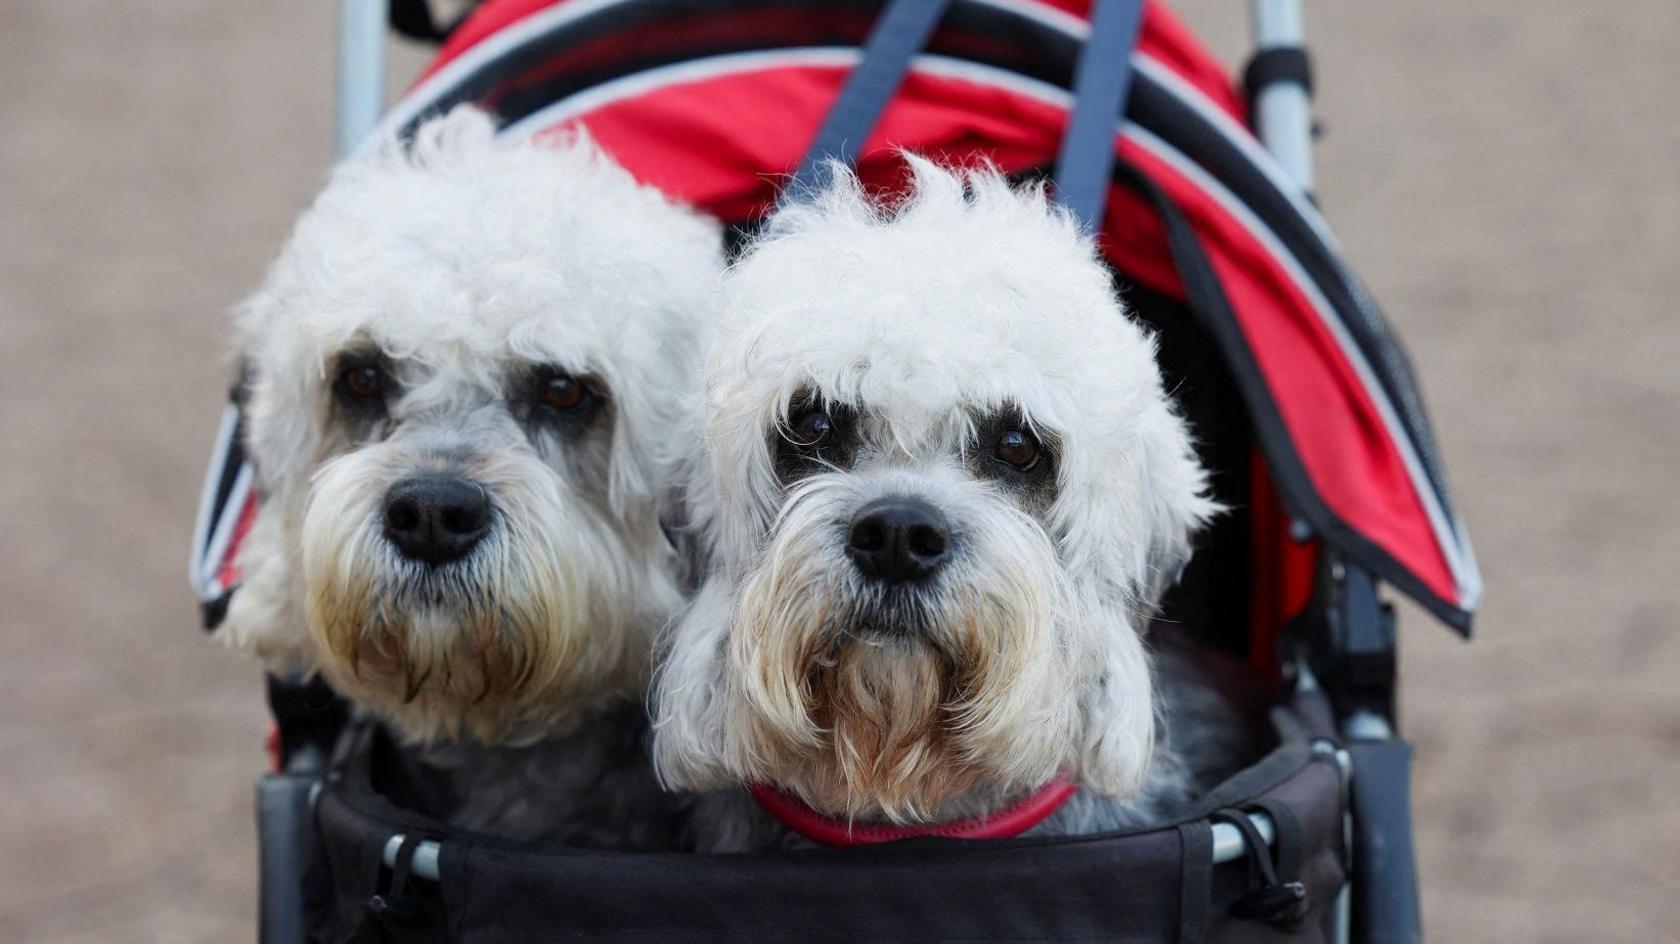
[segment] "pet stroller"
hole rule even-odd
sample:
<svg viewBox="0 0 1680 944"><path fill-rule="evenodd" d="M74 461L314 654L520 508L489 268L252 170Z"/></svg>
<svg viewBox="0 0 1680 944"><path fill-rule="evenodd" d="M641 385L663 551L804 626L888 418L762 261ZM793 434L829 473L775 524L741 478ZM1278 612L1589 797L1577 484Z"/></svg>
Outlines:
<svg viewBox="0 0 1680 944"><path fill-rule="evenodd" d="M1348 266L1312 199L1309 61L1301 46L1299 0L1252 0L1257 40L1241 93L1161 3L1121 0L486 0L445 29L423 0L342 0L338 144L348 149L381 119L384 29L442 43L435 61L383 121L397 131L464 101L488 108L510 136L538 136L578 123L636 175L747 233L773 204L789 172L811 173L813 157L853 159L866 184L892 184L901 172L895 146L958 160L979 155L1020 176L1055 173L1057 197L1096 227L1132 310L1158 333L1164 371L1197 435L1219 499L1235 510L1218 520L1166 604L1167 616L1207 643L1234 653L1274 692L1276 741L1263 759L1219 787L1181 822L1131 834L973 844L930 840L854 849L742 856L599 853L499 841L453 829L398 806L380 788L386 743L317 684L270 680L276 770L258 785L263 940L522 941L574 936L608 940L940 940L1413 941L1421 937L1409 808L1410 747L1395 732L1395 614L1377 591L1385 583L1466 634L1481 590L1468 541L1450 501L1407 357ZM236 548L256 501L241 454L237 388L205 489L192 575L212 627L238 584Z"/></svg>

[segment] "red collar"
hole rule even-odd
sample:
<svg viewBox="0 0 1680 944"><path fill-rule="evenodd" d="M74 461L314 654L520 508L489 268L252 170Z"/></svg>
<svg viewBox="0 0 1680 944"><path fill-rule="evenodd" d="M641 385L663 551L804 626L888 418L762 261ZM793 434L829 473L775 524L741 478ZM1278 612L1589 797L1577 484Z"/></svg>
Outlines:
<svg viewBox="0 0 1680 944"><path fill-rule="evenodd" d="M777 788L756 782L747 786L759 805L784 825L811 840L827 846L850 846L869 845L913 838L935 837L969 839L1003 839L1016 837L1039 823L1060 808L1077 789L1064 776L1059 776L1013 805L984 816L951 822L904 826L877 824L856 824L818 812L795 797Z"/></svg>

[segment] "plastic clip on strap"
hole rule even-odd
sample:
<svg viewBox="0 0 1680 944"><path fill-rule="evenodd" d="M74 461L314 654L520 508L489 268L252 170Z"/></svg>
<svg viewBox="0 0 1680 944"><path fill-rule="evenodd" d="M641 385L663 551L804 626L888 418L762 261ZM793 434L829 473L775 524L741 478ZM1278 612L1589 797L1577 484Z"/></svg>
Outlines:
<svg viewBox="0 0 1680 944"><path fill-rule="evenodd" d="M1235 826L1243 836L1250 866L1251 883L1258 876L1258 885L1233 904L1230 910L1231 916L1244 920L1260 920L1280 929L1287 929L1298 924L1310 912L1310 901L1304 884L1296 873L1280 876L1270 848L1246 813L1236 808L1227 808L1215 812L1208 818ZM1284 845L1281 835L1285 828L1284 822L1275 822L1280 834L1280 852Z"/></svg>
<svg viewBox="0 0 1680 944"><path fill-rule="evenodd" d="M815 177L823 161L834 160L850 164L903 80L915 55L924 47L948 5L949 0L893 0L884 9L865 42L858 65L853 69L783 194L800 194L815 183Z"/></svg>
<svg viewBox="0 0 1680 944"><path fill-rule="evenodd" d="M1055 174L1057 200L1074 214L1089 232L1099 231L1114 167L1116 129L1131 82L1131 52L1137 39L1142 17L1142 0L1093 0L1090 24L1091 34L1080 52L1074 83L1074 102L1059 154Z"/></svg>
<svg viewBox="0 0 1680 944"><path fill-rule="evenodd" d="M368 915L379 928L394 931L416 927L423 923L425 916L411 895L411 881L414 856L424 838L418 831L412 831L406 834L398 851L386 889L370 897L366 904Z"/></svg>

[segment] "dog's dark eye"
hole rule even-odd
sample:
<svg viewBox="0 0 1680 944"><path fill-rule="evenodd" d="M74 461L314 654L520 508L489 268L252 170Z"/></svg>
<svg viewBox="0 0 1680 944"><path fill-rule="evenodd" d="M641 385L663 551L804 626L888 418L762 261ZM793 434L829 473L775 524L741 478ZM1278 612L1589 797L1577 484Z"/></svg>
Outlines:
<svg viewBox="0 0 1680 944"><path fill-rule="evenodd" d="M574 412L589 403L593 394L584 383L564 373L557 373L548 379L542 388L542 402L548 407L563 412Z"/></svg>
<svg viewBox="0 0 1680 944"><path fill-rule="evenodd" d="M1029 471L1036 467L1041 459L1042 451L1039 441L1028 431L1016 427L1003 431L998 437L993 448L993 454L999 460L1020 471Z"/></svg>
<svg viewBox="0 0 1680 944"><path fill-rule="evenodd" d="M834 430L834 421L824 409L812 408L794 417L790 422L786 434L790 443L803 448L817 447L826 443L832 438Z"/></svg>
<svg viewBox="0 0 1680 944"><path fill-rule="evenodd" d="M384 388L384 376L378 368L371 366L359 366L347 370L344 375L346 389L354 396L364 399L370 399L382 396Z"/></svg>
<svg viewBox="0 0 1680 944"><path fill-rule="evenodd" d="M787 421L779 425L773 445L778 476L785 485L815 473L849 466L856 443L856 416L853 409L842 403L825 402L813 396L801 396L790 404Z"/></svg>
<svg viewBox="0 0 1680 944"><path fill-rule="evenodd" d="M360 437L372 433L378 423L387 417L388 405L396 391L396 385L387 364L376 355L351 353L343 356L338 363L331 390L335 414L341 421L346 422L354 435Z"/></svg>
<svg viewBox="0 0 1680 944"><path fill-rule="evenodd" d="M599 381L586 375L581 376L556 365L530 365L515 370L507 394L507 403L511 414L532 432L547 430L570 439L596 426L594 422L608 402L610 395Z"/></svg>
<svg viewBox="0 0 1680 944"><path fill-rule="evenodd" d="M386 392L387 378L384 370L376 364L361 362L349 364L341 369L335 388L343 400L366 402L384 399Z"/></svg>

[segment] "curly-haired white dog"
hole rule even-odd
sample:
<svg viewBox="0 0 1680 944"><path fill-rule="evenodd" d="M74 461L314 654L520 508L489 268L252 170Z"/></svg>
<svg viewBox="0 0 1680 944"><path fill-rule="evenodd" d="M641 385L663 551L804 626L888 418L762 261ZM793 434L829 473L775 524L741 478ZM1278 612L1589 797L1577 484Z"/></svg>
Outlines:
<svg viewBox="0 0 1680 944"><path fill-rule="evenodd" d="M509 835L562 834L638 795L655 795L638 736L654 635L681 604L680 563L658 520L678 446L679 402L698 362L697 335L708 316L722 264L719 228L641 185L582 139L549 146L498 141L489 117L463 108L338 169L237 321L249 387L244 419L262 505L238 558L245 575L220 632L231 645L261 655L273 671L319 672L355 706L385 721L432 766L456 769L454 822Z"/></svg>
<svg viewBox="0 0 1680 944"><path fill-rule="evenodd" d="M1187 429L1165 395L1150 336L1126 316L1090 239L1036 187L1014 189L995 171L950 172L910 156L911 190L895 208L872 202L843 168L815 198L783 208L726 279L722 313L702 371L701 445L690 473L688 502L714 568L668 642L656 692L655 762L668 784L698 790L749 785L761 811L738 789L703 799L695 824L702 849L738 850L798 841L764 814L817 841L921 835L1000 836L1040 821L1039 834L1070 834L1134 823L1187 799L1195 784L1183 757L1164 747L1145 629L1157 600L1191 554L1191 537L1214 511Z"/></svg>

